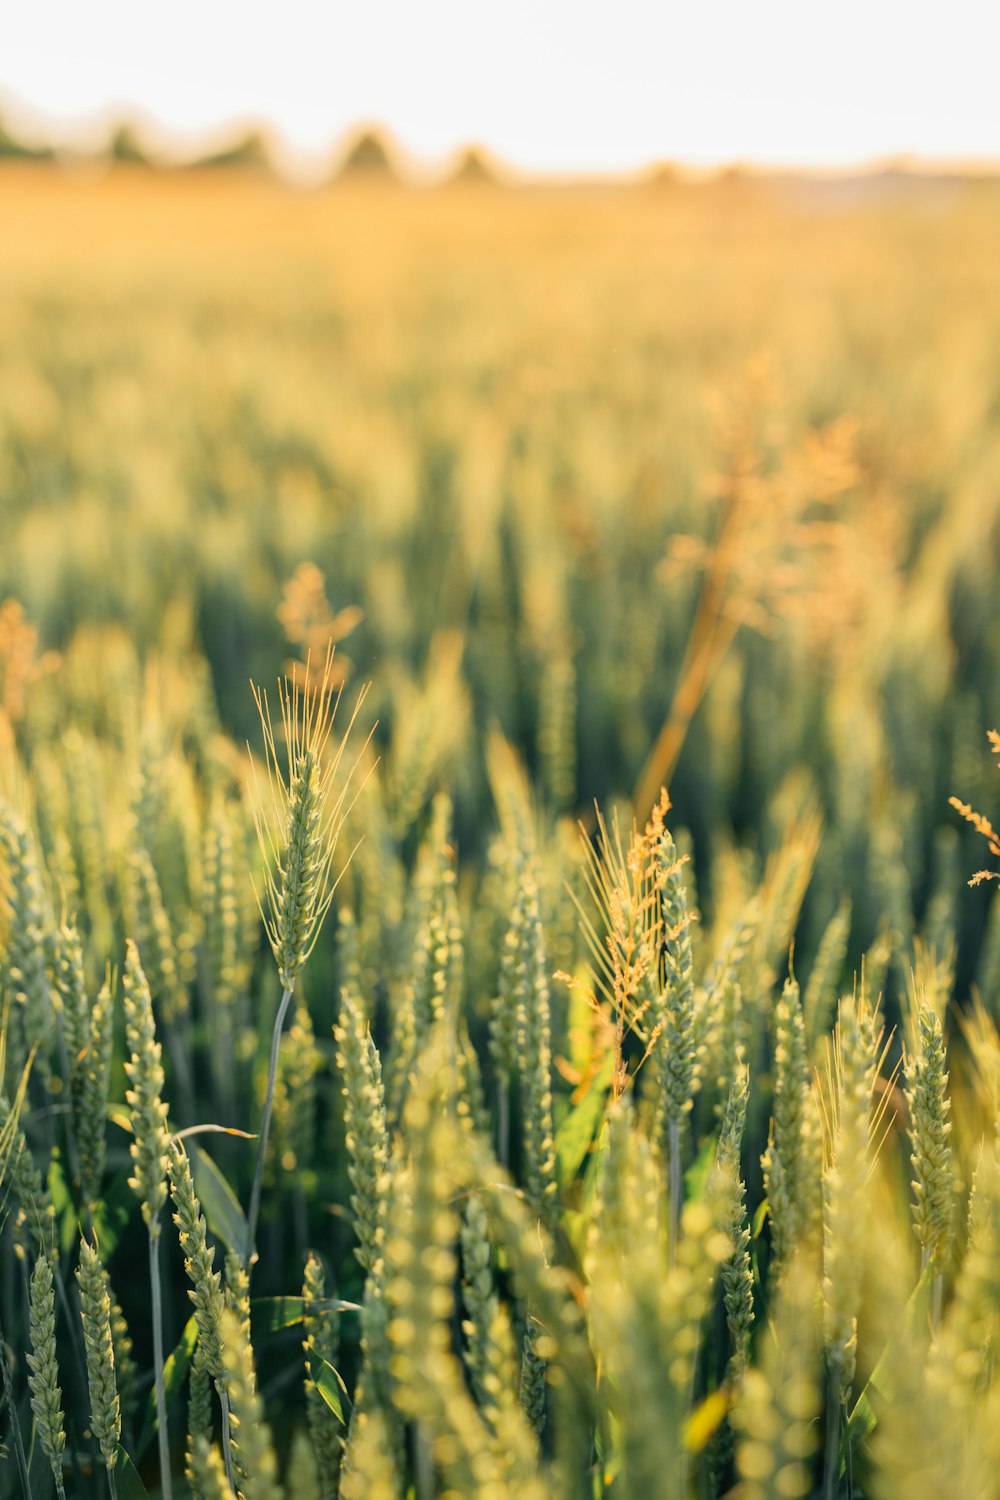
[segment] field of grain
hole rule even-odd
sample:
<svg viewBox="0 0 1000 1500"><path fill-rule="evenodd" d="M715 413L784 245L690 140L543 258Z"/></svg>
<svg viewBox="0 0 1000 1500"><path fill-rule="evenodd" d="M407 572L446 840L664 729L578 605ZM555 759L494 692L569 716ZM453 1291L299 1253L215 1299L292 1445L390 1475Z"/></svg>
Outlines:
<svg viewBox="0 0 1000 1500"><path fill-rule="evenodd" d="M991 1499L1000 1462L1000 930L997 727L1000 713L1000 192L989 181L850 194L735 176L709 184L412 190L368 180L303 193L245 173L65 172L24 164L0 172L0 1086L0 1496L397 1500L450 1496L628 1500Z"/></svg>

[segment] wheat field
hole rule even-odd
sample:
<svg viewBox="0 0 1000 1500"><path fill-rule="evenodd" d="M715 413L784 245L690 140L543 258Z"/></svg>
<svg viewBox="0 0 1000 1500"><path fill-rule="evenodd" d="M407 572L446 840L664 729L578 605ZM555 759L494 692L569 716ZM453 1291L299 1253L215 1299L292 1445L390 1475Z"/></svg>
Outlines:
<svg viewBox="0 0 1000 1500"><path fill-rule="evenodd" d="M712 183L409 189L373 180L302 192L243 173L78 172L6 166L0 260L0 1496L394 1500L452 1497L641 1500L988 1500L1000 1494L1000 885L1000 708L1000 196L992 182L884 185L863 194L735 175Z"/></svg>

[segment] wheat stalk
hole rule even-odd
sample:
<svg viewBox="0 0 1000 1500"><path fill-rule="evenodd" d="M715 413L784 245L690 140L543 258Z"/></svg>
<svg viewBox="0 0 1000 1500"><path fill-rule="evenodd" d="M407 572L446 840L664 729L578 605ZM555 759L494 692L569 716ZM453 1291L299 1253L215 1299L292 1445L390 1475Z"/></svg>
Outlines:
<svg viewBox="0 0 1000 1500"><path fill-rule="evenodd" d="M331 754L327 754L340 691L334 687L332 644L318 684L307 675L306 684L278 684L285 756L279 755L266 694L252 685L264 737L267 794L255 777L254 819L265 864L263 895L258 892L258 902L282 983L282 993L273 1027L266 1089L248 1217L247 1256L250 1266L256 1258L256 1233L283 1026L300 970L315 945L344 867L334 876L333 869L346 812L353 767L335 790L347 740L364 697L361 693L345 733Z"/></svg>
<svg viewBox="0 0 1000 1500"><path fill-rule="evenodd" d="M338 1336L336 1313L322 1311L319 1305L326 1300L326 1288L323 1268L318 1258L311 1251L307 1257L304 1274L303 1297L305 1305L303 1350L306 1361L305 1387L309 1430L317 1468L321 1500L336 1500L342 1445L338 1421L317 1388L310 1372L310 1358L314 1353L333 1366L337 1360Z"/></svg>
<svg viewBox="0 0 1000 1500"><path fill-rule="evenodd" d="M163 1318L159 1247L161 1227L160 1216L167 1197L167 1170L169 1139L167 1124L168 1109L161 1097L164 1081L160 1044L156 1039L151 996L136 945L128 941L123 983L123 1001L127 1046L131 1057L124 1067L132 1087L125 1094L133 1113L133 1136L130 1148L133 1164L130 1186L139 1198L148 1233L149 1266L154 1350L154 1384L157 1413L161 1484L165 1500L171 1498L170 1458L164 1378Z"/></svg>

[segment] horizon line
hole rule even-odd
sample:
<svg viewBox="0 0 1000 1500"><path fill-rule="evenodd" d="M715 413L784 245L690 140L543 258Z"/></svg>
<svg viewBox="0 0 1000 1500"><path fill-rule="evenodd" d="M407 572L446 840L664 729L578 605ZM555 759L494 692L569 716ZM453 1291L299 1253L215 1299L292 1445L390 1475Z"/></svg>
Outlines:
<svg viewBox="0 0 1000 1500"><path fill-rule="evenodd" d="M306 148L291 142L277 121L262 115L244 114L214 126L192 131L164 126L133 105L110 105L62 129L39 123L45 113L0 87L0 133L29 154L48 152L56 163L64 166L109 161L117 137L127 133L151 169L176 170L200 166L254 139L260 143L265 159L258 164L292 185L319 185L344 168L359 143L371 136L384 148L387 170L402 183L429 184L474 159L501 185L641 182L658 173L675 175L679 183L697 184L734 172L753 179L798 176L828 182L894 172L915 177L941 176L984 179L1000 175L1000 153L931 153L903 148L832 160L825 158L722 155L705 160L653 153L644 161L616 167L582 165L569 167L526 166L506 157L481 139L460 140L447 151L424 157L410 148L391 125L377 119L359 119L336 130L324 147Z"/></svg>

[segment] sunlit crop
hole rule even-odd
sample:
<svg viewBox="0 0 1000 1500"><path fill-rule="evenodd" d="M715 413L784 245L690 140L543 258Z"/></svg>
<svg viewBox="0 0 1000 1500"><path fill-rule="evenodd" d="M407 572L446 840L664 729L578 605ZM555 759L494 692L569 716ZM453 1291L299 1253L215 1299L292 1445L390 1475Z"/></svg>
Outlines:
<svg viewBox="0 0 1000 1500"><path fill-rule="evenodd" d="M230 173L206 180L119 170L96 182L23 167L2 184L17 205L0 240L0 1310L0 1496L478 1500L809 1500L988 1499L1000 1467L1000 1158L1000 904L996 766L1000 577L1000 203L990 185L818 210L776 184L527 190L346 184L309 195Z"/></svg>

